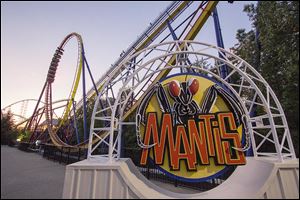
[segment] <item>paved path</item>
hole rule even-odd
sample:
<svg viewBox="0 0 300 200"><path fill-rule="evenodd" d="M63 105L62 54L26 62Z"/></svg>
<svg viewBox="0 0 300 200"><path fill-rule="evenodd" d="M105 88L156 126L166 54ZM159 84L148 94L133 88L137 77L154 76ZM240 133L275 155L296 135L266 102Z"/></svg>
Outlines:
<svg viewBox="0 0 300 200"><path fill-rule="evenodd" d="M65 165L47 159L36 153L30 152L25 152L13 147L10 147L1 145L1 199L48 199L50 198L61 199L62 197L63 188L65 172ZM154 184L171 191L179 193L196 193L200 192L191 189L176 187L172 184L168 184L153 180L150 179Z"/></svg>
<svg viewBox="0 0 300 200"><path fill-rule="evenodd" d="M40 155L36 153L30 153L21 151L16 148L1 145L1 199L13 198L30 199L36 199L38 198L43 199L48 198L46 199L53 198L58 199L62 198L63 186L64 182L65 170L65 165L60 164L56 162L50 161Z"/></svg>

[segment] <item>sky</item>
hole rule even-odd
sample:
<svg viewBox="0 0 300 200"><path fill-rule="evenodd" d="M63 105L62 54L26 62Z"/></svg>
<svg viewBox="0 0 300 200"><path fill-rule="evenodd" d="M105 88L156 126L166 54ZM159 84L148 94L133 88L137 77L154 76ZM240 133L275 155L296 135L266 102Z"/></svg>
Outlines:
<svg viewBox="0 0 300 200"><path fill-rule="evenodd" d="M46 78L50 62L56 48L68 33L77 32L82 36L84 45L85 53L87 59L95 80L99 79L110 66L119 56L149 25L171 2L167 1L123 2L66 2L62 1L46 2L30 2L23 1L15 2L1 1L1 108L23 99L38 99ZM235 1L231 4L224 0L217 5L225 49L232 47L237 43L236 32L239 28L251 29L251 24L247 15L243 10L245 4L257 3L253 1ZM53 100L64 99L68 97L75 72L77 48L75 40L67 44L64 63L64 67L59 68L56 75ZM202 42L216 44L213 20L210 16L195 40ZM92 85L91 81L87 80L87 91ZM77 97L82 94L81 89L77 93Z"/></svg>

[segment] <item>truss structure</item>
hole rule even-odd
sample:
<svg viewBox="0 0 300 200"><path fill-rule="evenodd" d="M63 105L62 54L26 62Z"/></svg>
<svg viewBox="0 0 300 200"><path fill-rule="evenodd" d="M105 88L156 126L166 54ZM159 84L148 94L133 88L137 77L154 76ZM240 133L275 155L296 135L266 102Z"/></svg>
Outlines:
<svg viewBox="0 0 300 200"><path fill-rule="evenodd" d="M254 157L267 157L282 161L286 159L295 159L295 154L287 122L281 105L270 86L258 72L244 60L230 52L216 46L199 42L183 40L184 41L172 41L150 46L136 53L118 65L113 72L109 74L105 83L100 91L94 106L91 123L88 153L88 159L96 159L100 157L106 157L111 162L120 157L122 127L127 126L136 126L136 118L129 115L134 115L134 111L143 97L155 82L170 74L175 74L180 72L204 74L216 80L228 88L239 100L246 114ZM221 70L225 65L228 69L228 75L222 79L221 75ZM108 148L108 152L100 153L96 150L100 145ZM250 115L255 107L256 112L255 116Z"/></svg>

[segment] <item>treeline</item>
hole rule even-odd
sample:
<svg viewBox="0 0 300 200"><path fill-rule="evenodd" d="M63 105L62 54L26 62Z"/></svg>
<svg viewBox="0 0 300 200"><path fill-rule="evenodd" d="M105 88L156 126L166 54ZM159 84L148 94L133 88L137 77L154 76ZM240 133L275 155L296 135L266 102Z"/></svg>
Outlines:
<svg viewBox="0 0 300 200"><path fill-rule="evenodd" d="M268 82L278 98L284 110L288 123L297 156L299 157L299 1L259 1L256 5L252 4L244 6L244 12L246 12L252 24L252 30L248 31L244 29L238 30L236 37L238 41L234 48L234 53L238 55L245 60L257 70L266 80Z"/></svg>

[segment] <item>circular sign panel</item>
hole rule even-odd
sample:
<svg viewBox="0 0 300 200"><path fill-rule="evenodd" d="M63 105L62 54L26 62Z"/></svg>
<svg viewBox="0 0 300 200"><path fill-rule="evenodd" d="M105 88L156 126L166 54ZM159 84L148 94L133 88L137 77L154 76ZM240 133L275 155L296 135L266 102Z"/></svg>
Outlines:
<svg viewBox="0 0 300 200"><path fill-rule="evenodd" d="M243 143L243 115L242 109L239 103L229 90L207 76L195 74L177 74L168 77L156 84L143 99L138 109L137 118L137 130L141 137L141 141L144 147L141 152L140 165L146 165L150 162L156 165L163 172L170 177L189 182L199 182L214 178L224 173L229 166L244 165L246 161L244 153L240 150Z"/></svg>

